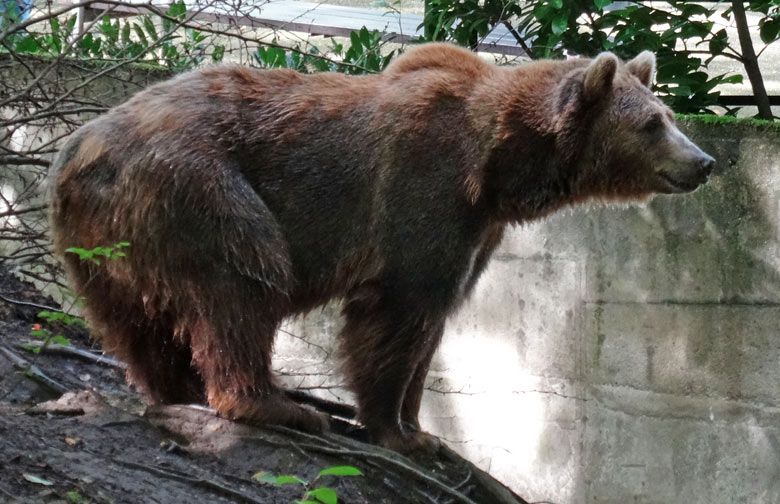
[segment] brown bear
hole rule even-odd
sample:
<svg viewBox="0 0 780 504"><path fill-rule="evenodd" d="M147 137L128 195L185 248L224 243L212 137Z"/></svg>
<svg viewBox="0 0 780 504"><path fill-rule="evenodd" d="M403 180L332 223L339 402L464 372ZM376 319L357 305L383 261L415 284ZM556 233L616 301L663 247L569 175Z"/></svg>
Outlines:
<svg viewBox="0 0 780 504"><path fill-rule="evenodd" d="M346 323L340 337L345 377L356 395L359 417L374 442L401 451L436 448L436 439L420 430L418 416L424 380L448 316L471 291L509 223L525 222L586 199L619 200L643 199L654 193L688 193L707 180L715 162L677 130L673 113L649 91L656 58L647 52L624 64L607 52L592 60L543 61L512 68L492 66L466 50L443 44L428 44L407 52L380 74L356 77L330 73L305 75L288 70L263 71L237 66L220 66L185 74L147 89L73 133L53 167L52 226L56 252L63 258L73 288L86 298L86 314L94 333L102 338L104 349L128 363L127 378L157 402L206 402L226 417L261 424L279 424L310 430L326 428L324 415L290 401L281 391L271 371L271 347L280 321L336 298L343 299ZM67 247L91 248L130 241L127 258L95 264L64 252Z"/></svg>

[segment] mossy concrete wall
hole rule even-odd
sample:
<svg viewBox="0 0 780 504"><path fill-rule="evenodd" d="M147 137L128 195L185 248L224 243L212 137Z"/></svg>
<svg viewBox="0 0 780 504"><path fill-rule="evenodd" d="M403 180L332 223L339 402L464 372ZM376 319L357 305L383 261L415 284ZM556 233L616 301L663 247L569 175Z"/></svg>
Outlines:
<svg viewBox="0 0 780 504"><path fill-rule="evenodd" d="M423 408L424 426L530 500L569 503L780 503L780 177L780 129L767 124L681 119L682 126L698 144L718 159L719 167L708 185L687 196L658 196L646 206L578 208L509 232L469 302L451 320L429 377ZM325 388L326 395L344 397L327 356L339 325L337 307L332 307L287 326L288 331L310 342L310 346L281 333L277 363L290 383Z"/></svg>

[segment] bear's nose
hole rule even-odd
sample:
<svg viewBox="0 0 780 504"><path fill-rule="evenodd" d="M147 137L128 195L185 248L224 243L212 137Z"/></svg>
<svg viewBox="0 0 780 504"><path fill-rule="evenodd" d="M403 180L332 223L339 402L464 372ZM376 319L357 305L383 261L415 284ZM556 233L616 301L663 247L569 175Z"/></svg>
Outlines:
<svg viewBox="0 0 780 504"><path fill-rule="evenodd" d="M699 162L703 172L708 175L712 172L715 167L716 163L715 159L711 156L703 152L699 159Z"/></svg>

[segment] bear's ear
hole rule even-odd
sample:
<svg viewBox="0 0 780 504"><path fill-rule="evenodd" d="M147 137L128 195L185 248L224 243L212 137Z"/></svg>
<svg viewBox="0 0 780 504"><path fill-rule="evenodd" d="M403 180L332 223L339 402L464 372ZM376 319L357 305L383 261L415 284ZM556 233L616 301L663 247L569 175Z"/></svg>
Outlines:
<svg viewBox="0 0 780 504"><path fill-rule="evenodd" d="M656 61L655 55L649 51L644 51L626 64L626 69L632 74L638 78L642 84L649 88L651 87L655 71Z"/></svg>
<svg viewBox="0 0 780 504"><path fill-rule="evenodd" d="M618 63L617 57L611 53L603 52L587 67L584 82L584 98L589 101L594 101L604 96L611 90Z"/></svg>

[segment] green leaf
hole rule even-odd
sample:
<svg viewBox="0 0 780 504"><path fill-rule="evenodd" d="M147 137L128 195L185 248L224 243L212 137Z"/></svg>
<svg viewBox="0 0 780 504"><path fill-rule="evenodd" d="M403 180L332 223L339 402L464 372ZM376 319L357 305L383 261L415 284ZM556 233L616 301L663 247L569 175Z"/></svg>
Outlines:
<svg viewBox="0 0 780 504"><path fill-rule="evenodd" d="M89 260L99 265L100 261L93 257L96 253L93 251L88 251L81 248L73 247L66 249L66 253L73 253L78 255L80 260Z"/></svg>
<svg viewBox="0 0 780 504"><path fill-rule="evenodd" d="M358 35L364 47L369 47L371 42L371 36L366 27L364 27L366 26L362 27L358 33Z"/></svg>
<svg viewBox="0 0 780 504"><path fill-rule="evenodd" d="M721 29L721 30L715 33L709 42L709 51L714 55L721 54L725 50L728 45L728 37L727 33L725 29Z"/></svg>
<svg viewBox="0 0 780 504"><path fill-rule="evenodd" d="M166 15L173 18L180 19L184 19L186 12L186 6L183 1L179 1L181 2L176 2L172 4L168 10L166 11Z"/></svg>
<svg viewBox="0 0 780 504"><path fill-rule="evenodd" d="M263 483L271 484L279 486L292 483L305 485L308 483L294 475L285 475L277 476L267 471L259 471L252 476L252 479L258 482Z"/></svg>
<svg viewBox="0 0 780 504"><path fill-rule="evenodd" d="M563 6L563 0L551 0L550 3L553 7L557 9L561 9Z"/></svg>
<svg viewBox="0 0 780 504"><path fill-rule="evenodd" d="M32 35L29 35L23 38L22 38L16 42L15 49L16 52L27 53L37 53L40 51L41 47L39 43Z"/></svg>
<svg viewBox="0 0 780 504"><path fill-rule="evenodd" d="M133 29L140 43L144 48L148 46L148 40L143 30L143 27L137 23L133 23Z"/></svg>
<svg viewBox="0 0 780 504"><path fill-rule="evenodd" d="M331 70L331 63L325 59L317 58L311 58L310 61L315 70L321 72L326 72Z"/></svg>
<svg viewBox="0 0 780 504"><path fill-rule="evenodd" d="M287 68L287 59L284 50L280 48L270 47L259 47L256 52L255 57L261 64L263 66L267 68Z"/></svg>
<svg viewBox="0 0 780 504"><path fill-rule="evenodd" d="M76 15L72 15L71 17L67 19L65 27L60 37L64 40L69 40L75 26L76 20Z"/></svg>
<svg viewBox="0 0 780 504"><path fill-rule="evenodd" d="M324 469L319 472L318 476L332 475L333 476L362 476L363 474L360 470L353 466L333 466Z"/></svg>
<svg viewBox="0 0 780 504"><path fill-rule="evenodd" d="M225 46L219 45L215 45L212 54L212 60L215 62L221 62L223 59L225 51Z"/></svg>
<svg viewBox="0 0 780 504"><path fill-rule="evenodd" d="M121 33L121 37L122 43L126 46L130 44L131 42L130 37L131 31L131 27L129 23L125 22L124 26L122 28Z"/></svg>
<svg viewBox="0 0 780 504"><path fill-rule="evenodd" d="M259 471L250 478L260 483L275 484L276 482L276 476L268 471Z"/></svg>
<svg viewBox="0 0 780 504"><path fill-rule="evenodd" d="M71 343L69 339L60 334L57 335L50 339L50 343L58 344L64 346L70 346Z"/></svg>
<svg viewBox="0 0 780 504"><path fill-rule="evenodd" d="M612 0L594 0L594 3L598 9L602 9L612 3Z"/></svg>
<svg viewBox="0 0 780 504"><path fill-rule="evenodd" d="M553 34L557 35L561 35L566 29L568 25L568 14L565 12L560 12L554 16L551 22L551 27Z"/></svg>
<svg viewBox="0 0 780 504"><path fill-rule="evenodd" d="M300 484L305 485L308 483L297 476L291 475L281 475L276 478L275 485L280 486L286 484Z"/></svg>
<svg viewBox="0 0 780 504"><path fill-rule="evenodd" d="M77 491L73 490L67 492L65 494L69 501L75 504L80 504L89 502Z"/></svg>
<svg viewBox="0 0 780 504"><path fill-rule="evenodd" d="M144 16L143 21L144 28L149 36L153 41L157 41L159 39L154 22L151 17L147 15L148 16Z"/></svg>
<svg viewBox="0 0 780 504"><path fill-rule="evenodd" d="M759 32L761 39L764 43L768 44L774 41L778 38L778 33L780 33L780 19L762 19L759 25Z"/></svg>
<svg viewBox="0 0 780 504"><path fill-rule="evenodd" d="M700 37L703 38L707 36L711 31L713 24L711 23L688 22L683 26L680 34L684 38Z"/></svg>
<svg viewBox="0 0 780 504"><path fill-rule="evenodd" d="M58 320L62 320L65 314L60 312L42 311L35 316L38 318L44 319L48 322L52 322Z"/></svg>
<svg viewBox="0 0 780 504"><path fill-rule="evenodd" d="M743 81L743 76L739 74L734 74L736 75L731 75L727 77L722 78L721 81L724 83L731 83L729 84L742 83Z"/></svg>
<svg viewBox="0 0 780 504"><path fill-rule="evenodd" d="M114 43L118 40L119 34L119 28L118 24L112 24L109 16L103 16L101 24L99 28L100 32L105 36L108 41Z"/></svg>
<svg viewBox="0 0 780 504"><path fill-rule="evenodd" d="M327 487L320 487L306 493L305 498L309 498L313 497L319 501L324 504L337 504L338 500L337 492Z"/></svg>
<svg viewBox="0 0 780 504"><path fill-rule="evenodd" d="M357 49L362 47L362 45L359 34L358 32L352 31L350 34L350 39L352 47L351 48Z"/></svg>

